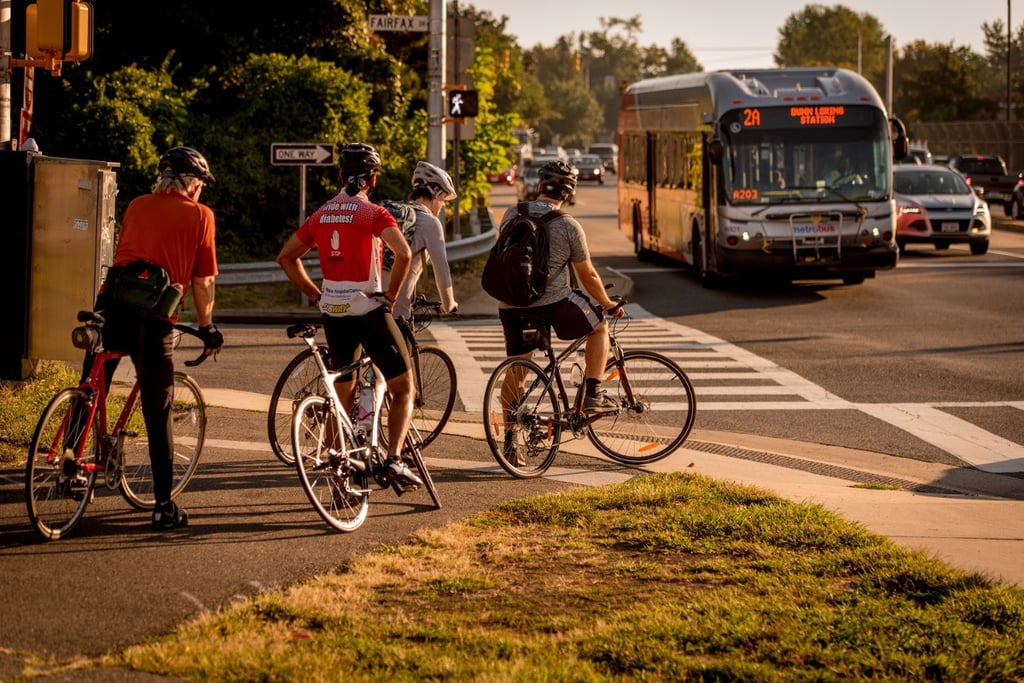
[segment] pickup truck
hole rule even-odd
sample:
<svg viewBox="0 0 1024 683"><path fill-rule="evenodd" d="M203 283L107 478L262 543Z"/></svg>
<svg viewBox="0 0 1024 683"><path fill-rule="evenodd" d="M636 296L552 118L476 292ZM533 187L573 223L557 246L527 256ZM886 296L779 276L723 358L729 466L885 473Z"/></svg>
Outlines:
<svg viewBox="0 0 1024 683"><path fill-rule="evenodd" d="M1024 177L1020 174L1009 174L1004 159L995 155L976 155L955 155L950 157L949 165L965 177L968 183L989 205L998 204L1003 206L1005 215L1012 216L1017 195L1024 185Z"/></svg>

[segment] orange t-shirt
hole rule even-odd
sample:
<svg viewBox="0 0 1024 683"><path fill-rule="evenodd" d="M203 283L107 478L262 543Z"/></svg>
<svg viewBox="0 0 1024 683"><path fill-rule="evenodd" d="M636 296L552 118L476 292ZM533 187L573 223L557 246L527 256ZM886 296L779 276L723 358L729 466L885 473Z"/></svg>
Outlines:
<svg viewBox="0 0 1024 683"><path fill-rule="evenodd" d="M172 282L180 284L187 293L192 278L218 275L215 241L215 221L213 212L210 208L176 192L143 195L131 201L124 214L113 265L124 265L135 260L145 260L158 264L167 271Z"/></svg>

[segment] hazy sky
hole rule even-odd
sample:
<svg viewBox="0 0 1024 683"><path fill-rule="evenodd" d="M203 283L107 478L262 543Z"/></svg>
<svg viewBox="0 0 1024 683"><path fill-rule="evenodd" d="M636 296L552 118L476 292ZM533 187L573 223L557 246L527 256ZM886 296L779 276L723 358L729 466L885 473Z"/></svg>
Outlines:
<svg viewBox="0 0 1024 683"><path fill-rule="evenodd" d="M773 67L772 54L778 41L778 32L789 16L814 3L791 0L737 0L723 2L683 0L474 0L463 3L489 12L497 18L508 16L507 29L524 49L539 44L552 45L560 36L600 30L599 18L629 19L639 14L643 31L639 38L640 45L657 44L667 48L675 37L682 39L706 69L749 68ZM1024 21L1024 2L1003 0L850 0L842 3L818 2L830 7L841 4L855 12L873 15L894 39L897 48L919 39L931 43L966 45L984 55L982 24L1001 20L1005 27L1009 6L1011 26L1020 26Z"/></svg>

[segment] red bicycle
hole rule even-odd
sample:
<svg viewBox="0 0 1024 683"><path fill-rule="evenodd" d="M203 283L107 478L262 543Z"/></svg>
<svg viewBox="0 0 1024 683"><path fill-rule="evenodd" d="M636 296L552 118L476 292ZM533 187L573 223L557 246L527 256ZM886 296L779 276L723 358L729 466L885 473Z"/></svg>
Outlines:
<svg viewBox="0 0 1024 683"><path fill-rule="evenodd" d="M102 474L107 488L119 490L129 504L140 510L151 510L155 503L146 429L142 414L137 380L130 388L112 383L108 391L104 368L108 361L121 358L124 354L102 349L103 316L93 311L80 311L76 319L85 324L72 331L73 345L86 351L86 363L92 370L78 386L61 390L52 398L38 422L30 446L25 475L25 493L29 517L35 529L44 539L55 540L67 536L81 519L88 504L94 499L97 475ZM172 411L172 431L174 439L172 499L184 489L196 471L205 439L206 405L198 383L185 373L175 371ZM195 328L179 323L174 327L181 332L199 336ZM184 363L191 367L199 364L207 357L203 354ZM108 415L117 417L111 427Z"/></svg>

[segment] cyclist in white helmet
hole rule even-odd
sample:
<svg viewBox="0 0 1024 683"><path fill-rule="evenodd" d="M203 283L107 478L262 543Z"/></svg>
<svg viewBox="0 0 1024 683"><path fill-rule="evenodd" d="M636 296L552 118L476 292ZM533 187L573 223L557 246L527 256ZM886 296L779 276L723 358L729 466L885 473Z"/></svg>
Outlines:
<svg viewBox="0 0 1024 683"><path fill-rule="evenodd" d="M419 161L412 175L412 190L409 197L416 214L414 233L409 242L413 257L410 269L403 282L392 310L395 319L406 322L411 316L411 303L415 296L417 285L427 260L432 263L435 283L443 313L455 313L458 305L454 297L452 278L446 252L444 227L438 216L446 201L455 200L457 195L451 177L442 169L425 161Z"/></svg>

